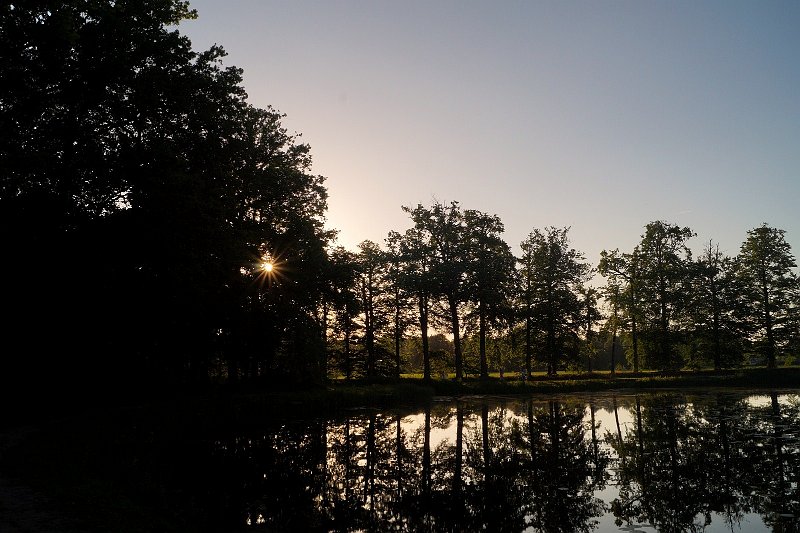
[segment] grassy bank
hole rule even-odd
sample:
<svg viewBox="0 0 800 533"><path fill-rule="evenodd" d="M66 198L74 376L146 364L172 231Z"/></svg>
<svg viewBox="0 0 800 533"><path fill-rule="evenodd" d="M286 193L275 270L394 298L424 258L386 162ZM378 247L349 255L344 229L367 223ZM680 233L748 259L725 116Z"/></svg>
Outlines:
<svg viewBox="0 0 800 533"><path fill-rule="evenodd" d="M719 371L706 370L677 372L668 374L657 372L630 372L563 373L554 377L536 374L525 380L501 378L495 374L484 380L473 376L457 382L452 375L427 381L419 376L410 375L396 379L388 378L351 380L335 379L323 386L307 387L291 390L274 390L267 388L244 390L223 390L209 399L215 410L224 404L229 417L233 411L239 416L285 415L289 413L302 416L359 408L411 407L425 404L438 396L453 397L480 395L529 395L623 390L627 391L661 389L740 388L762 389L767 388L800 388L800 367L784 367L776 369L754 368Z"/></svg>

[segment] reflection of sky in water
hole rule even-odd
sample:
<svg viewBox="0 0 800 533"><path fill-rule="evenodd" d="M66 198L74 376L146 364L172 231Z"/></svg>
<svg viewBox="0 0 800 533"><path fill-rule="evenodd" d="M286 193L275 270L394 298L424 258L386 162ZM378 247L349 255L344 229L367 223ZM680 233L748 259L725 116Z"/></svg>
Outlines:
<svg viewBox="0 0 800 533"><path fill-rule="evenodd" d="M752 395L748 397L746 401L749 406L754 407L765 407L771 405L771 397L768 395L760 395ZM781 400L785 401L787 397L782 397Z"/></svg>
<svg viewBox="0 0 800 533"><path fill-rule="evenodd" d="M476 503L476 497L509 510L523 500L526 520L558 519L558 505L579 517L574 522L599 533L619 531L656 532L654 525L637 523L639 519L664 524L683 511L676 520L682 527L694 520L694 532L761 533L795 527L798 519L785 515L798 509L797 475L800 457L800 397L793 390L776 396L779 406L777 418L772 395L750 391L702 393L661 391L539 396L530 398L496 397L443 398L432 403L429 414L430 478L438 506L450 498L457 433L457 412L462 414L461 482L472 492L472 512L488 513L480 519L491 520L491 513ZM398 448L406 449L402 476L408 476L408 493L417 498L422 476L426 413L421 409L397 413L357 409L345 416L298 426L301 437L292 439L293 443L314 442L313 424L322 431L327 468L323 474L328 486L316 495L317 505L348 505L369 516L374 506L389 505L394 497ZM487 486L483 464L497 456L499 486ZM710 512L708 524L704 513L728 507L742 514L732 525L723 514ZM377 481L390 491L367 495L368 480L379 474ZM484 456L483 414L489 418L488 441L492 451ZM531 439L529 417L534 421L535 452L528 448ZM555 433L561 440L560 451L550 456ZM618 514L632 521L617 525L612 502ZM722 453L723 442L729 446L731 463ZM248 514L253 525L259 523L259 513ZM638 428L637 401L640 407L642 431ZM280 483L293 479L286 470ZM617 454L622 442L624 458ZM670 457L673 444L678 455ZM337 499L349 493L345 503ZM302 446L291 453L303 454ZM292 448L276 440L280 447ZM788 475L780 474L776 464Z"/></svg>
<svg viewBox="0 0 800 533"><path fill-rule="evenodd" d="M584 424L587 439L591 439L591 406L594 410L595 432L600 448L615 458L615 453L606 438L619 438L620 432L623 438L636 430L635 394L622 394L615 396L602 394L593 396L578 397L585 401ZM610 511L610 503L619 495L612 466L611 478L603 489L596 491L593 495L605 503L606 513L597 518L597 532L625 531L630 532L657 532L652 524L625 523L617 527L614 516ZM744 514L739 523L730 524L722 514L711 513L711 524L705 525L705 518L701 516L696 517L697 530L705 533L728 532L758 533L771 531L760 515L753 513ZM442 403L433 408L431 419L430 444L432 450L441 445L453 445L456 440L456 424L454 403ZM493 410L501 406L505 408L504 419L509 425L514 419L521 424L527 423L523 401L517 398L489 399L490 420L492 424L495 419ZM469 400L464 401L464 435L471 431L479 433L482 429L482 420L477 405ZM420 412L403 418L401 424L404 431L411 435L423 435L426 413ZM763 408L771 406L772 398L767 394L754 394L746 397L745 404L752 408ZM793 394L782 394L777 397L781 405L798 402L798 396ZM546 405L547 399L539 400L534 399L534 404ZM573 405L576 396L571 396L567 401ZM687 399L687 406L691 406L691 399ZM616 399L616 414L614 407Z"/></svg>

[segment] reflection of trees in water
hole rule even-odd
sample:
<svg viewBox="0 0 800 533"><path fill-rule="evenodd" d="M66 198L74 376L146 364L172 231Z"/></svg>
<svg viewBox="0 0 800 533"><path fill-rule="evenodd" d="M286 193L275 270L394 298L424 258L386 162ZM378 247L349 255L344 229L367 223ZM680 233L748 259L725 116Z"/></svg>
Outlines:
<svg viewBox="0 0 800 533"><path fill-rule="evenodd" d="M278 524L282 527L293 529L317 529L325 523L325 518L319 511L320 488L325 477L325 421L318 421L301 425L286 425L274 428L267 433L244 433L214 441L210 461L197 467L209 473L205 497L208 502L206 509L209 519L209 530L226 530L232 527L240 527L246 524Z"/></svg>
<svg viewBox="0 0 800 533"><path fill-rule="evenodd" d="M692 413L689 405L682 396L664 395L650 398L643 404L636 398L635 431L628 432L623 438L619 433L610 440L615 443L620 460L619 497L611 503L615 516L626 521L651 522L662 531L693 531L702 530L706 523L697 523L696 516L705 516L708 493L707 456L697 418Z"/></svg>
<svg viewBox="0 0 800 533"><path fill-rule="evenodd" d="M617 454L619 495L611 504L618 523L651 523L662 532L703 531L711 522L714 514L734 531L746 526L743 520L746 513L756 512L776 531L796 531L800 510L797 485L799 453L797 435L800 430L797 401L782 406L774 392L769 406L753 407L741 395L719 394L688 399L678 394L636 397L634 408L634 428L624 433L607 432L606 439ZM788 443L786 433L793 435Z"/></svg>
<svg viewBox="0 0 800 533"><path fill-rule="evenodd" d="M211 529L226 529L251 523L284 530L373 531L523 531L546 532L591 531L607 508L595 493L605 487L611 473L619 491L609 506L620 524L652 523L659 531L703 531L712 520L726 522L732 531L740 530L748 513L759 513L775 532L797 531L800 512L800 445L800 402L779 400L776 394L761 406L752 406L742 395L720 394L690 398L684 395L664 394L601 399L588 405L582 401L521 401L505 403L472 400L438 404L410 418L398 413L359 412L338 420L294 422L266 429L257 434L240 434L215 441L208 465L209 479L206 495ZM597 423L598 404L609 411L606 428Z"/></svg>
<svg viewBox="0 0 800 533"><path fill-rule="evenodd" d="M751 484L750 503L755 511L762 515L766 524L773 528L775 532L800 532L800 399L795 395L783 404L779 402L777 393L771 392L769 405L751 409L748 418L748 429L758 439L748 439L746 453L754 465L754 476Z"/></svg>
<svg viewBox="0 0 800 533"><path fill-rule="evenodd" d="M566 406L557 402L524 405L517 415L503 405L457 403L425 411L419 427L409 428L398 414L359 414L335 421L283 425L258 436L238 436L216 441L211 468L223 474L215 481L217 525L262 525L290 529L361 530L466 531L483 529L497 531L591 531L593 519L603 512L601 503L592 494L606 479L598 474L607 459L595 443L585 438L582 405ZM434 444L431 432L436 429L448 429L448 438Z"/></svg>
<svg viewBox="0 0 800 533"><path fill-rule="evenodd" d="M603 502L594 497L594 491L603 488L606 479L605 468L608 458L600 451L596 441L586 440L586 429L583 424L584 404L564 404L557 401L550 401L543 404L529 404L527 410L527 446L530 451L530 463L526 471L525 489L529 496L525 503L528 522L534 530L543 532L590 531L595 527L596 520L604 511Z"/></svg>

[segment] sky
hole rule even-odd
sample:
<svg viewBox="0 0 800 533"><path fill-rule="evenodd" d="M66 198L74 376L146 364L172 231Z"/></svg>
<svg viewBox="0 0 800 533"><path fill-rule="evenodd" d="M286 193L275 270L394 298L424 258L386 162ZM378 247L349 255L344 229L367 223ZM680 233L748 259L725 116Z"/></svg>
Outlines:
<svg viewBox="0 0 800 533"><path fill-rule="evenodd" d="M329 195L328 226L339 231L337 243L354 250L366 238L381 244L390 230L403 231L412 225L402 206L458 201L462 207L499 215L505 226L504 238L514 252L534 228L569 227L570 242L595 267L603 249L629 252L640 240L647 222L658 220L692 228L697 234L689 243L697 255L711 239L728 255L736 255L749 230L765 223L784 230L796 258L800 252L800 7L798 0L544 1L497 1L193 0L199 18L178 26L199 51L218 43L229 53L224 65L241 67L250 104L285 112L284 126L311 146L314 174L325 176Z"/></svg>

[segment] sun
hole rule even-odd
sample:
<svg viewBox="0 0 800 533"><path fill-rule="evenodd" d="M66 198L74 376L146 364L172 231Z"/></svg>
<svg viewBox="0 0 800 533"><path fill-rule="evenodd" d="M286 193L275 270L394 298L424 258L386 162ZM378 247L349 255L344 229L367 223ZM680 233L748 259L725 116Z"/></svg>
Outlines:
<svg viewBox="0 0 800 533"><path fill-rule="evenodd" d="M283 268L285 261L280 259L269 252L265 252L253 266L256 268L255 272L259 285L265 285L269 287L278 282L283 273Z"/></svg>

